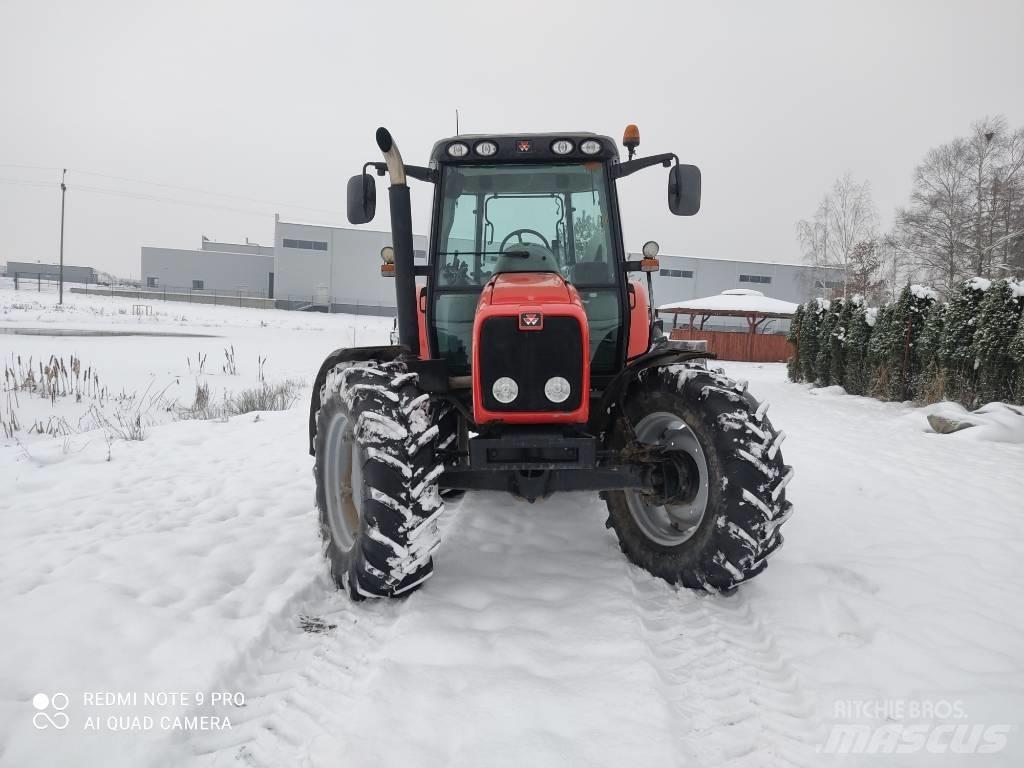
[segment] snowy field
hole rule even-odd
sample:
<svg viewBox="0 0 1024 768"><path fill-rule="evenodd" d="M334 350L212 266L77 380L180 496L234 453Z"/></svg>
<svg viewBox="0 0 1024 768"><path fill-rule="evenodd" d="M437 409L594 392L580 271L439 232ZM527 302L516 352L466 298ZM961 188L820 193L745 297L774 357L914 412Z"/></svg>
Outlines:
<svg viewBox="0 0 1024 768"><path fill-rule="evenodd" d="M53 296L0 288L0 362L78 357L109 390L99 408L115 418L119 392L146 424L144 441L113 439L90 421L90 398L49 400L18 393L22 424L59 414L74 432L0 438L0 766L542 766L1023 765L1024 738L1024 445L1002 440L1014 430L971 429L947 436L931 433L923 410L787 383L782 365L724 364L771 405L769 416L789 435L782 450L798 474L787 491L797 510L766 573L728 599L671 588L627 563L604 525L605 510L595 494L564 495L528 506L491 493L471 496L448 514L435 578L406 601L353 604L329 585L320 556L306 428L309 387L322 358L335 347L386 342L390 320L153 302L151 315L132 315L134 300L68 296L64 311L53 310ZM200 420L175 418L204 384L215 401L258 383L261 357L265 381L301 380L293 409ZM875 754L837 755L836 727L865 727L880 741ZM68 336L11 334L14 329L192 334L203 336ZM221 370L233 346L238 374Z"/></svg>

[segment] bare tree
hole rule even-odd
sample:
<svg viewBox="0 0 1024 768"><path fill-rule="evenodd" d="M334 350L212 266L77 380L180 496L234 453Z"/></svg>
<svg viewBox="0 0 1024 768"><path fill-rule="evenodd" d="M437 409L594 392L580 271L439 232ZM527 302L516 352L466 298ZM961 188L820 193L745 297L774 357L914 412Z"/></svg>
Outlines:
<svg viewBox="0 0 1024 768"><path fill-rule="evenodd" d="M855 244L850 254L847 285L848 291L854 295L858 294L865 297L872 304L876 304L885 296L884 279L881 273L882 261L882 255L879 241L875 238L862 240Z"/></svg>
<svg viewBox="0 0 1024 768"><path fill-rule="evenodd" d="M846 296L856 259L863 259L857 268L862 270L873 258L873 248L867 244L875 242L877 237L877 217L868 181L857 183L849 173L835 181L831 190L825 195L812 219L798 222L797 233L806 261L816 267L833 267L841 269L842 295ZM859 277L862 282L871 280L871 275Z"/></svg>
<svg viewBox="0 0 1024 768"><path fill-rule="evenodd" d="M915 170L910 205L897 210L895 231L891 241L929 276L939 287L948 292L969 276L971 249L969 239L973 230L971 213L973 192L971 151L966 139L958 139L927 152L923 161Z"/></svg>
<svg viewBox="0 0 1024 768"><path fill-rule="evenodd" d="M920 281L927 282L928 278L920 266L912 261L909 254L895 234L889 233L879 239L876 245L876 251L879 261L878 283L872 295L868 296L869 303L881 304L896 301L903 286Z"/></svg>
<svg viewBox="0 0 1024 768"><path fill-rule="evenodd" d="M982 119L974 124L970 134L929 151L915 172L910 204L898 210L892 243L913 263L920 267L937 286L948 292L969 276L999 277L1024 273L1024 129L1010 131L1002 117Z"/></svg>
<svg viewBox="0 0 1024 768"><path fill-rule="evenodd" d="M1001 117L991 118L987 117L972 124L972 130L965 145L968 154L971 182L973 188L971 237L969 243L973 272L977 275L988 275L993 239L998 182L995 172L1003 147L1007 130L1005 120Z"/></svg>
<svg viewBox="0 0 1024 768"><path fill-rule="evenodd" d="M1024 127L1012 132L1005 131L994 138L998 152L992 175L992 209L989 251L990 269L994 276L1014 275L1024 277Z"/></svg>

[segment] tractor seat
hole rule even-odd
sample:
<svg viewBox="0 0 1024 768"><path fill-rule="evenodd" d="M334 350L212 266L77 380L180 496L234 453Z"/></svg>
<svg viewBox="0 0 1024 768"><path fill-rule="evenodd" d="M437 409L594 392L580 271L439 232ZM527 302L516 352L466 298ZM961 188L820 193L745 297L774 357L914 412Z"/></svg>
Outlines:
<svg viewBox="0 0 1024 768"><path fill-rule="evenodd" d="M605 249L602 237L592 237L585 247L582 259L574 266L572 274L572 282L578 284L607 284L611 279L610 265L605 259Z"/></svg>
<svg viewBox="0 0 1024 768"><path fill-rule="evenodd" d="M505 255L505 252L497 258L494 269L493 274L517 272L547 272L560 273L560 268L552 251L540 244L534 243L517 243L507 245L504 251L516 251L529 253L527 257Z"/></svg>
<svg viewBox="0 0 1024 768"><path fill-rule="evenodd" d="M609 267L608 263L601 261L584 261L576 264L573 270L572 282L576 284L608 284L611 279Z"/></svg>

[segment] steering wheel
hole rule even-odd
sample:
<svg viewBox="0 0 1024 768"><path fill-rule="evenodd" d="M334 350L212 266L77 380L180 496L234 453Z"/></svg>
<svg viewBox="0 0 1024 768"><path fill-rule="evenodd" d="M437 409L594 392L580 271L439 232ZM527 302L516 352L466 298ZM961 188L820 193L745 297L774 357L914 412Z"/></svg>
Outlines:
<svg viewBox="0 0 1024 768"><path fill-rule="evenodd" d="M539 232L533 229L525 228L521 228L512 231L502 240L499 246L499 251L504 251L506 243L514 236L518 236L518 240L521 245L524 243L523 238L523 234L531 234L537 237L550 252L551 246L548 240Z"/></svg>

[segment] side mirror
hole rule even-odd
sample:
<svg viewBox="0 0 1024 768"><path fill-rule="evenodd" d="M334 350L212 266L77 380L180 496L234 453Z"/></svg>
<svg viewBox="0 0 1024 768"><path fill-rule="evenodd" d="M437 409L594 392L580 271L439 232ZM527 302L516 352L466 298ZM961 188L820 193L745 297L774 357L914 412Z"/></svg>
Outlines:
<svg viewBox="0 0 1024 768"><path fill-rule="evenodd" d="M376 198L375 180L370 174L360 174L350 178L347 185L347 217L350 223L355 225L368 223L373 220L375 214Z"/></svg>
<svg viewBox="0 0 1024 768"><path fill-rule="evenodd" d="M668 206L672 214L679 216L692 216L700 210L701 190L701 174L698 166L678 164L671 167L668 184Z"/></svg>

